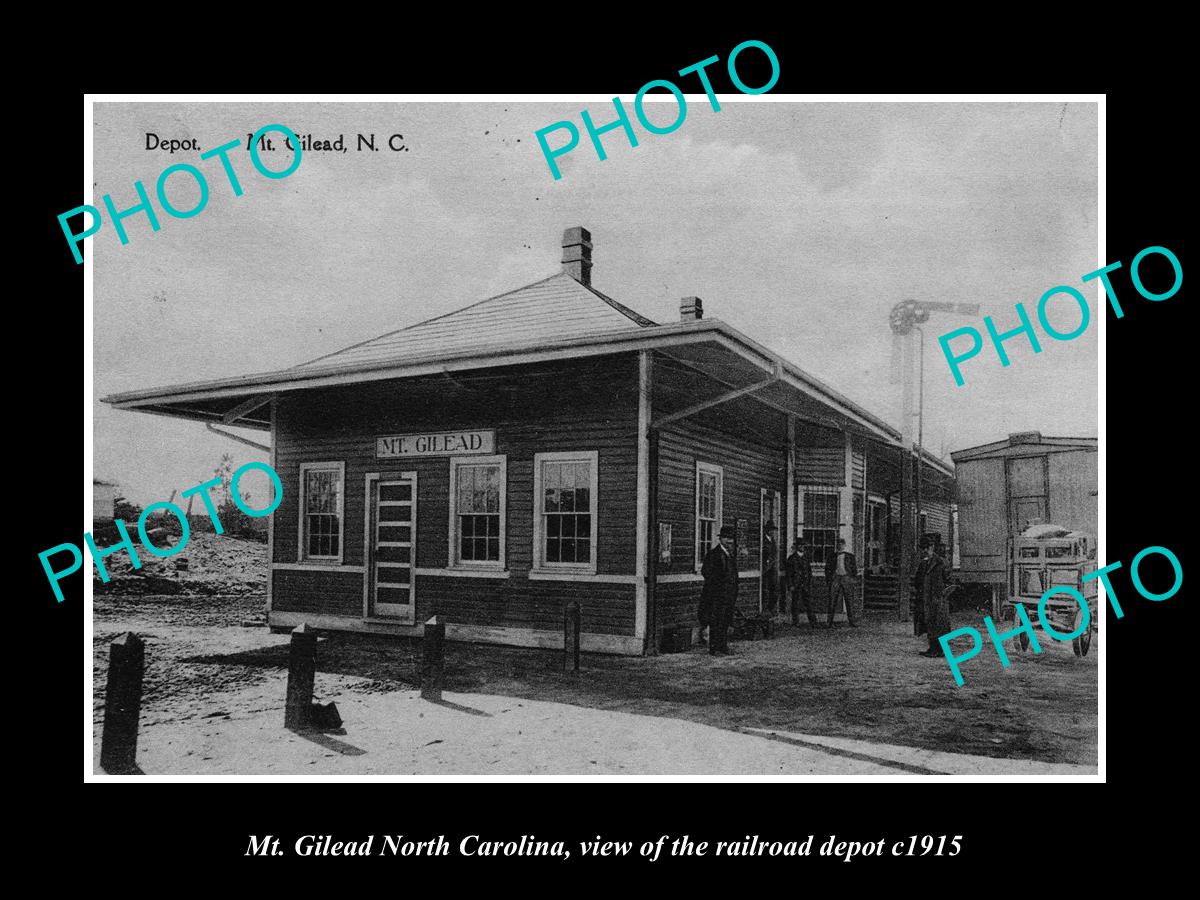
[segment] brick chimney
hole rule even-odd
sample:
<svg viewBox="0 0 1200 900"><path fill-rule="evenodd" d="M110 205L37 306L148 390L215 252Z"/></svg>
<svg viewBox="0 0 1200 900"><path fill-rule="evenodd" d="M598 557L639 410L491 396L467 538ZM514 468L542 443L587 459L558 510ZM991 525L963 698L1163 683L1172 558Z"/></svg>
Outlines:
<svg viewBox="0 0 1200 900"><path fill-rule="evenodd" d="M592 266L592 246L590 233L584 228L580 226L568 228L564 231L562 243L563 253L562 259L563 271L582 284L590 286L590 274Z"/></svg>
<svg viewBox="0 0 1200 900"><path fill-rule="evenodd" d="M703 306L702 299L698 297L683 297L680 304L680 313L681 321L696 321L703 318Z"/></svg>

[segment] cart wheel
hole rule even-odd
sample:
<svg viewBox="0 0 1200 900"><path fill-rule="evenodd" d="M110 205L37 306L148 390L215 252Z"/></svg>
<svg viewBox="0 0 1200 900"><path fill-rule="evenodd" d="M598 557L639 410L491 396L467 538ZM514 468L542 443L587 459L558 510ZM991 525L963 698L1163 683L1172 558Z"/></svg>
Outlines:
<svg viewBox="0 0 1200 900"><path fill-rule="evenodd" d="M1082 634L1074 638L1072 644L1075 655L1081 657L1086 656L1090 647L1093 627L1093 623L1089 622L1088 629ZM1082 610L1077 610L1073 621L1072 630L1073 631L1079 628L1082 620Z"/></svg>

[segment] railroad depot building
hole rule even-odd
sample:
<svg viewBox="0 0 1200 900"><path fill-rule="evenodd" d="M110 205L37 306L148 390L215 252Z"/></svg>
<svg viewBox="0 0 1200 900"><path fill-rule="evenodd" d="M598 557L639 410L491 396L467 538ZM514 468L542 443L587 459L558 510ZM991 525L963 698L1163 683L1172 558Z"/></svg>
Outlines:
<svg viewBox="0 0 1200 900"><path fill-rule="evenodd" d="M894 588L901 465L908 459L895 428L722 321L704 318L700 298L684 298L679 321L658 325L591 286L592 246L589 231L575 226L564 233L562 271L534 283L282 371L119 394L103 399L116 407L269 432L271 460L285 487L269 535L268 623L279 630L306 622L318 628L415 635L436 614L450 639L561 648L565 604L581 604L583 650L630 654L654 653L667 632L695 627L702 557L724 522L737 528L742 608L760 608L762 527L768 518L779 526L781 555L796 535L812 542L817 602L824 603L824 560L843 537L868 573L865 590L885 603ZM953 469L927 455L921 467L924 526L952 545Z"/></svg>

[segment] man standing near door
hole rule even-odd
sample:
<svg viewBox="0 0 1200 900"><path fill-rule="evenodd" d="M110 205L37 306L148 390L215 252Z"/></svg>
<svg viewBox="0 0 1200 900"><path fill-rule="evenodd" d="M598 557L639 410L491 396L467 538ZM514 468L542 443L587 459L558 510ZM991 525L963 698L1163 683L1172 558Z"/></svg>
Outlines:
<svg viewBox="0 0 1200 900"><path fill-rule="evenodd" d="M768 520L763 527L762 544L762 568L763 602L766 613L772 617L776 615L779 598L779 584L778 555L776 539L776 527L772 521Z"/></svg>
<svg viewBox="0 0 1200 900"><path fill-rule="evenodd" d="M802 607L808 618L811 627L816 628L818 624L817 614L813 606L812 578L809 549L805 544L798 541L793 543L792 552L785 563L786 586L791 595L791 621L794 626L799 625L799 612Z"/></svg>
<svg viewBox="0 0 1200 900"><path fill-rule="evenodd" d="M854 555L845 549L846 543L845 539L838 539L836 552L827 559L825 571L829 599L828 612L828 625L832 627L839 598L844 605L850 627L858 627L857 612L855 607L857 566Z"/></svg>
<svg viewBox="0 0 1200 900"><path fill-rule="evenodd" d="M733 620L733 613L738 593L738 570L734 552L735 528L725 524L719 531L719 544L710 549L705 557L701 571L704 581L701 598L701 608L707 610L709 621L709 652L713 655L728 655L728 632Z"/></svg>

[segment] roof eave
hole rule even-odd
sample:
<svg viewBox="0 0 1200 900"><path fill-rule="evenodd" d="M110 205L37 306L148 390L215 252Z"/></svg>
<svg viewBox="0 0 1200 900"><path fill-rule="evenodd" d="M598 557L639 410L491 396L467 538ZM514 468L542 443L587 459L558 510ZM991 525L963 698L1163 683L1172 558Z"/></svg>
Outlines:
<svg viewBox="0 0 1200 900"><path fill-rule="evenodd" d="M264 393L288 391L506 365L659 348L716 339L718 343L769 372L778 366L785 382L797 390L813 394L847 418L895 443L901 432L835 390L719 319L704 319L553 342L532 348L523 343L449 356L441 354L407 360L402 364L387 362L367 365L279 370L234 378L182 384L109 395L100 399L115 408L159 412L164 404L251 396Z"/></svg>
<svg viewBox="0 0 1200 900"><path fill-rule="evenodd" d="M510 358L517 362L528 362L557 356L594 355L646 348L651 345L687 342L690 335L718 329L723 323L711 320L648 329L632 328L605 335L566 339L533 347L526 344L511 344L490 349L485 352L473 351L448 355L441 353L409 359L403 363L385 362L345 366L290 368L225 379L186 383L109 395L100 400L117 408L135 408L153 401L164 402L242 396L363 381L380 380L509 364Z"/></svg>

